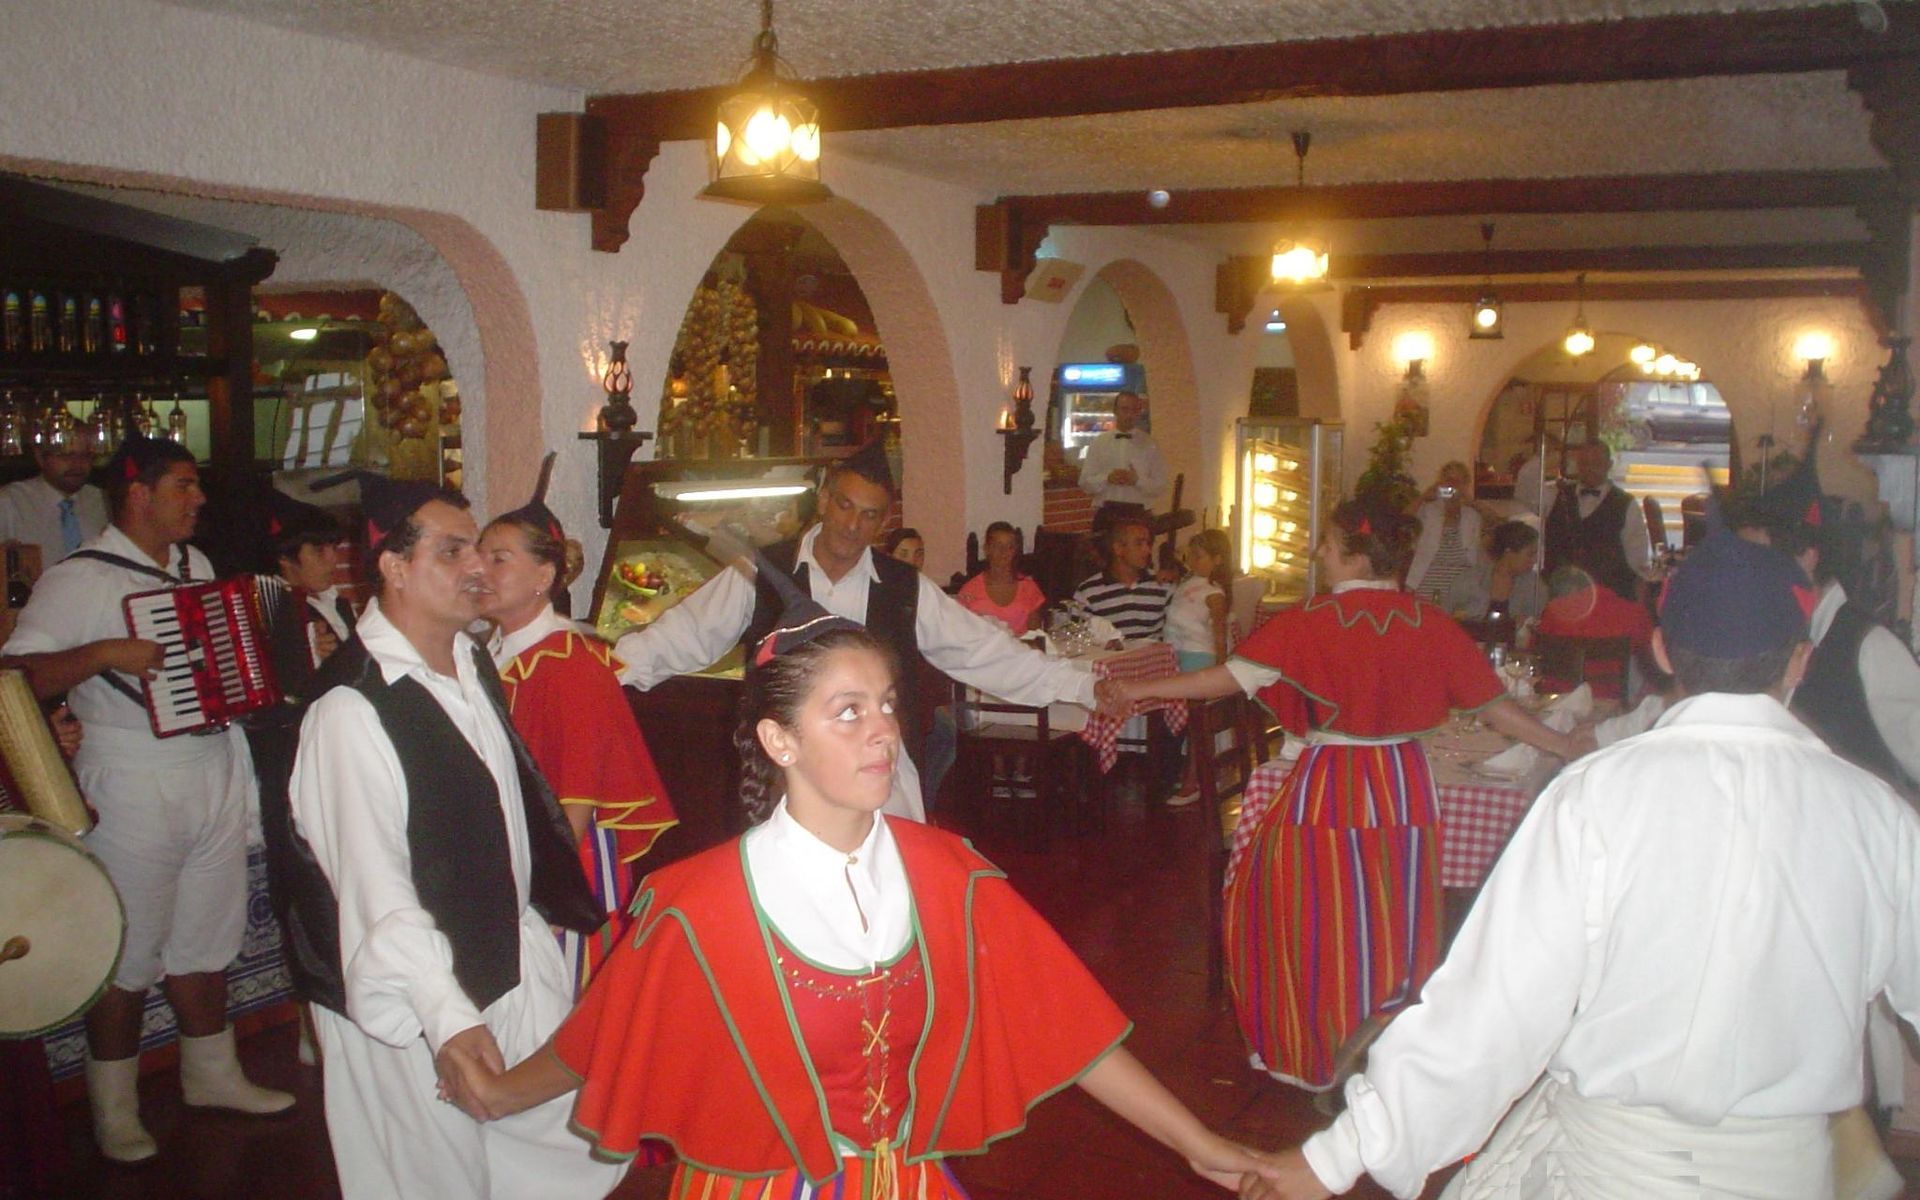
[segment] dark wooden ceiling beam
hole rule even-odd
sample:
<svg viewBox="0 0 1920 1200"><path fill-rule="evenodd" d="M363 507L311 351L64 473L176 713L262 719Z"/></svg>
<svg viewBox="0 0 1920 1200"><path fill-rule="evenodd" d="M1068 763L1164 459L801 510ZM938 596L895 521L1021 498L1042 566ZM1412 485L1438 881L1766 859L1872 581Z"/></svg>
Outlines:
<svg viewBox="0 0 1920 1200"><path fill-rule="evenodd" d="M1220 224L1526 214L1749 210L1819 207L1846 208L1901 202L1900 182L1887 170L1756 171L1661 175L1623 175L1529 179L1471 179L1172 191L1164 207L1155 207L1143 191L1006 196L997 203L1016 209L1027 223L1105 225Z"/></svg>
<svg viewBox="0 0 1920 1200"><path fill-rule="evenodd" d="M1464 90L1834 70L1920 52L1920 12L1914 4L1887 3L1888 29L1876 34L1863 27L1853 5L1834 4L1741 13L1703 13L1539 26L1436 31L1221 46L816 79L803 83L829 132L1045 118L1256 102L1315 96L1374 96ZM712 133L716 106L732 88L728 85L679 91L593 96L587 110L612 122L638 125L658 140L704 139Z"/></svg>
<svg viewBox="0 0 1920 1200"><path fill-rule="evenodd" d="M1479 251L1372 254L1334 254L1330 259L1329 275L1336 280L1467 277L1560 274L1578 272L1660 272L1774 270L1818 268L1861 269L1876 249L1871 241L1727 245L1690 245L1500 250L1488 254ZM1264 269L1265 260L1255 257L1254 263Z"/></svg>

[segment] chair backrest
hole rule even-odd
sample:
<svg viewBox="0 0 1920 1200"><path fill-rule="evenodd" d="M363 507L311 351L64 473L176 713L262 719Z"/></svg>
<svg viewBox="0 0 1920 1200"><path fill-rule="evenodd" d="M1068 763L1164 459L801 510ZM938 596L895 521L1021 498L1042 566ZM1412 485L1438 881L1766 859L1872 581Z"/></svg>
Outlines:
<svg viewBox="0 0 1920 1200"><path fill-rule="evenodd" d="M1510 617L1501 617L1496 619L1482 618L1458 618L1458 624L1481 646L1501 645L1510 646L1514 643L1517 631L1516 622Z"/></svg>
<svg viewBox="0 0 1920 1200"><path fill-rule="evenodd" d="M1226 696L1204 701L1190 701L1188 732L1194 775L1202 801L1210 809L1221 801L1242 793L1259 759L1253 746L1254 726L1246 696L1236 691Z"/></svg>
<svg viewBox="0 0 1920 1200"><path fill-rule="evenodd" d="M1069 599L1081 579L1091 572L1082 568L1085 551L1085 535L1040 526L1035 531L1030 573L1051 603L1059 603Z"/></svg>
<svg viewBox="0 0 1920 1200"><path fill-rule="evenodd" d="M1539 661L1540 673L1544 678L1572 683L1593 682L1611 683L1618 687L1617 695L1624 699L1627 695L1629 665L1632 654L1632 640L1627 637L1581 637L1541 632L1535 636L1534 645Z"/></svg>
<svg viewBox="0 0 1920 1200"><path fill-rule="evenodd" d="M1234 578L1230 591L1229 615L1231 628L1236 639L1243 638L1252 632L1256 621L1259 602L1265 593L1266 580L1258 575L1247 575Z"/></svg>
<svg viewBox="0 0 1920 1200"><path fill-rule="evenodd" d="M1650 543L1656 552L1666 549L1668 545L1667 531L1661 502L1657 497L1649 495L1641 498L1642 512L1647 525Z"/></svg>
<svg viewBox="0 0 1920 1200"><path fill-rule="evenodd" d="M984 724L992 724L990 717L995 714L1015 714L1032 717L1037 728L1039 739L1044 742L1051 736L1049 706L1027 706L994 699L974 688L954 680L952 682L956 724L962 735Z"/></svg>

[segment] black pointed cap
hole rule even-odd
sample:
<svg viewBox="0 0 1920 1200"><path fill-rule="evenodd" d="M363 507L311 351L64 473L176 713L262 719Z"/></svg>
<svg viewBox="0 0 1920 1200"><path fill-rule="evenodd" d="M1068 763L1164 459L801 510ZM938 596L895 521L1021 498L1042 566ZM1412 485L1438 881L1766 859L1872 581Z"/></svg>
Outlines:
<svg viewBox="0 0 1920 1200"><path fill-rule="evenodd" d="M1713 658L1731 660L1754 657L1806 638L1809 618L1817 596L1800 565L1780 551L1742 538L1722 526L1692 548L1668 581L1660 605L1660 627L1668 645Z"/></svg>
<svg viewBox="0 0 1920 1200"><path fill-rule="evenodd" d="M763 666L776 656L790 652L832 631L864 629L860 623L832 614L800 588L792 576L776 566L742 534L725 526L703 534L684 525L679 525L687 533L705 537L707 553L724 562L744 557L752 564L758 575L773 587L783 606L774 627L755 648L751 661L754 666Z"/></svg>
<svg viewBox="0 0 1920 1200"><path fill-rule="evenodd" d="M556 542L565 542L565 534L562 525L544 502L555 458L555 452L549 451L543 461L536 487L532 497L526 504L502 514L495 519L524 524L542 530Z"/></svg>
<svg viewBox="0 0 1920 1200"><path fill-rule="evenodd" d="M834 470L848 470L864 479L892 492L895 486L889 462L881 439L873 439L852 454L835 464Z"/></svg>
<svg viewBox="0 0 1920 1200"><path fill-rule="evenodd" d="M153 467L168 463L181 462L192 464L195 460L186 447L169 439L151 437L129 432L107 464L108 478L129 481Z"/></svg>
<svg viewBox="0 0 1920 1200"><path fill-rule="evenodd" d="M1807 453L1796 468L1779 478L1751 505L1752 515L1758 522L1771 528L1780 528L1803 524L1818 527L1823 526L1825 502L1817 475L1817 451L1822 429L1816 424L1809 437Z"/></svg>
<svg viewBox="0 0 1920 1200"><path fill-rule="evenodd" d="M392 533L403 526L412 515L432 500L454 500L454 494L437 484L425 481L397 480L369 471L356 469L317 481L311 486L315 491L324 490L355 479L359 480L361 508L366 521L366 544L370 555L377 556L383 544Z"/></svg>

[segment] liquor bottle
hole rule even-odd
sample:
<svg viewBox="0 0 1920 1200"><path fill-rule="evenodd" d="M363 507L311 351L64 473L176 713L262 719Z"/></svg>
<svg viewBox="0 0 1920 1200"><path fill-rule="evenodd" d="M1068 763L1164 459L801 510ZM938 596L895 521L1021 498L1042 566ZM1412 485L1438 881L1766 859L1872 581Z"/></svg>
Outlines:
<svg viewBox="0 0 1920 1200"><path fill-rule="evenodd" d="M130 348L129 327L125 298L117 293L109 293L106 302L106 310L108 330L108 348L115 354L124 353Z"/></svg>
<svg viewBox="0 0 1920 1200"><path fill-rule="evenodd" d="M58 298L56 329L56 348L60 354L73 354L80 348L80 313L78 297L71 292L60 292Z"/></svg>
<svg viewBox="0 0 1920 1200"><path fill-rule="evenodd" d="M85 313L82 332L82 348L84 353L91 355L102 353L105 347L105 314L101 298L96 295L88 295L85 302Z"/></svg>
<svg viewBox="0 0 1920 1200"><path fill-rule="evenodd" d="M154 317L157 310L157 299L151 296L137 294L130 299L129 304L131 315L133 349L136 354L144 356L156 353L158 348Z"/></svg>
<svg viewBox="0 0 1920 1200"><path fill-rule="evenodd" d="M50 350L53 344L52 316L50 298L44 290L34 289L29 293L28 306L28 349L34 353L44 353Z"/></svg>
<svg viewBox="0 0 1920 1200"><path fill-rule="evenodd" d="M18 287L6 287L0 294L0 349L7 353L18 353L26 348L26 326L24 294Z"/></svg>

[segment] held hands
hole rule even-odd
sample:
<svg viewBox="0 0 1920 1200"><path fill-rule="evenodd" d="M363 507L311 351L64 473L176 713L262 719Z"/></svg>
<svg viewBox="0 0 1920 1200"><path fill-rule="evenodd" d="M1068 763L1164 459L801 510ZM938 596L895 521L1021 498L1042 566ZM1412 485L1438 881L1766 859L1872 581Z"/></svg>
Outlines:
<svg viewBox="0 0 1920 1200"><path fill-rule="evenodd" d="M326 661L340 646L340 639L331 627L323 622L318 622L313 625L312 640L313 658L317 664Z"/></svg>
<svg viewBox="0 0 1920 1200"><path fill-rule="evenodd" d="M473 1026L449 1038L442 1046L435 1060L439 1081L439 1098L457 1106L476 1121L485 1121L508 1115L512 1112L500 1103L499 1089L500 1077L505 1071L504 1059L490 1031L484 1026Z"/></svg>
<svg viewBox="0 0 1920 1200"><path fill-rule="evenodd" d="M1127 681L1103 679L1096 683L1095 691L1097 710L1101 715L1117 719L1130 716L1136 700Z"/></svg>
<svg viewBox="0 0 1920 1200"><path fill-rule="evenodd" d="M1332 1195L1307 1164L1301 1151L1297 1148L1261 1156L1263 1164L1257 1172L1249 1172L1242 1177L1239 1193L1242 1200L1321 1200Z"/></svg>
<svg viewBox="0 0 1920 1200"><path fill-rule="evenodd" d="M1106 483L1117 486L1134 486L1138 481L1138 473L1130 468L1123 467L1108 473Z"/></svg>
<svg viewBox="0 0 1920 1200"><path fill-rule="evenodd" d="M149 680L153 679L163 664L165 650L159 643L139 638L119 638L104 640L94 644L101 670L114 670Z"/></svg>

